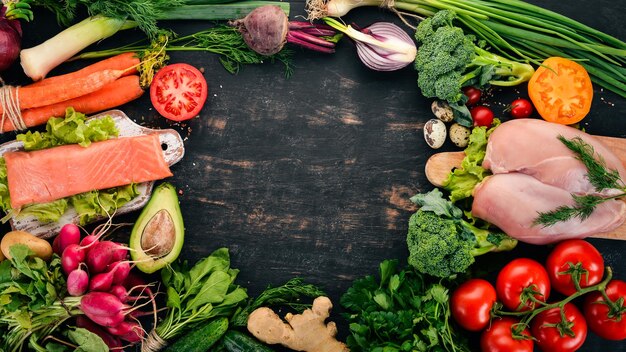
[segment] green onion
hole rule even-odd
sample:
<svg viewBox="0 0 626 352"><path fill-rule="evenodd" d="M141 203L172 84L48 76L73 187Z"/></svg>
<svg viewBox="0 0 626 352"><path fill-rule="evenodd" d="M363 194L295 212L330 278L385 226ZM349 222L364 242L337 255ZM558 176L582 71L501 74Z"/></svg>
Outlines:
<svg viewBox="0 0 626 352"><path fill-rule="evenodd" d="M626 98L626 43L614 37L560 14L520 0L398 0L394 1L382 0L307 0L307 11L310 19L319 19L327 16L340 17L346 14L353 8L363 6L377 6L389 8L404 18L408 14L430 17L439 10L447 9L455 11L460 24L507 58L538 64L550 56L562 56L577 61L587 69L594 83Z"/></svg>
<svg viewBox="0 0 626 352"><path fill-rule="evenodd" d="M263 1L240 1L232 3L200 4L196 5L187 5L174 8L162 14L159 18L161 20L227 20L243 18L250 12L258 7L265 5L275 5L281 7L287 16L290 11L290 4L285 2ZM193 0L197 3L204 2L208 3L212 1L226 1L224 0Z"/></svg>

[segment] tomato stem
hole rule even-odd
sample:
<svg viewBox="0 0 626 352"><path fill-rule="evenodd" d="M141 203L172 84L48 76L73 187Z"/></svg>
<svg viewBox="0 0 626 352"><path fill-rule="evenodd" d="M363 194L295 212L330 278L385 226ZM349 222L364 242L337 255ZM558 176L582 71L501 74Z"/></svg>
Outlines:
<svg viewBox="0 0 626 352"><path fill-rule="evenodd" d="M512 316L517 317L522 317L520 324L528 325L532 319L542 312L548 310L555 308L561 309L562 319L565 319L563 309L566 304L579 297L588 293L599 291L604 296L605 300L611 311L619 312L624 311L625 307L620 307L614 302L609 299L605 292L607 284L612 280L613 274L611 267L608 266L605 268L606 276L604 280L598 284L577 290L576 292L560 301L549 304L539 301L533 296L526 298L529 300L535 300L540 302L543 306L539 308L528 311L508 312L500 310L502 306L498 305L494 305L494 309L492 312L492 317ZM532 289L532 285L525 289ZM562 331L567 334L567 331ZM523 292L521 298L524 294Z"/></svg>

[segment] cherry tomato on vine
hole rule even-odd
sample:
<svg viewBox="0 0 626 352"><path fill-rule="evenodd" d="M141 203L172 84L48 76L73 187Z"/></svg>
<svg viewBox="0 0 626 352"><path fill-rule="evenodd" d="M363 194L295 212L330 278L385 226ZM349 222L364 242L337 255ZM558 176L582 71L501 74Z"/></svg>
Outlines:
<svg viewBox="0 0 626 352"><path fill-rule="evenodd" d="M489 328L482 333L480 340L481 352L532 352L534 343L528 328L525 328L519 332L519 336L514 337L512 331L513 326L519 322L511 317L505 317L500 319L494 319Z"/></svg>
<svg viewBox="0 0 626 352"><path fill-rule="evenodd" d="M576 292L573 277L579 277L578 281L581 288L591 286L600 282L604 275L604 261L601 254L593 245L586 241L578 239L564 241L558 244L550 253L547 258L546 265L546 269L550 278L551 286L556 291L568 296Z"/></svg>
<svg viewBox="0 0 626 352"><path fill-rule="evenodd" d="M482 91L479 89L472 86L466 86L468 87L463 87L462 90L464 94L468 99L465 105L470 106L472 106L476 104L480 101L482 95Z"/></svg>
<svg viewBox="0 0 626 352"><path fill-rule="evenodd" d="M178 63L165 66L157 72L150 87L150 95L151 101L156 110L163 116L171 120L178 121L188 120L198 115L202 108L206 100L208 93L208 88L207 83L201 72L193 66L182 63Z"/></svg>
<svg viewBox="0 0 626 352"><path fill-rule="evenodd" d="M473 122L474 126L483 126L490 127L493 122L494 118L494 114L491 109L485 106L476 106L471 109L470 112Z"/></svg>
<svg viewBox="0 0 626 352"><path fill-rule="evenodd" d="M540 301L547 301L550 293L550 280L545 269L541 264L534 260L526 258L517 258L510 262L499 272L496 282L496 290L498 298L507 309L525 311L533 308L537 303L531 301L531 297Z"/></svg>
<svg viewBox="0 0 626 352"><path fill-rule="evenodd" d="M561 310L558 308L554 308L541 312L535 316L531 322L531 333L542 351L557 352L573 352L578 350L585 342L587 335L587 324L583 315L577 307L571 303L566 303L563 308L563 313L567 322L562 323Z"/></svg>
<svg viewBox="0 0 626 352"><path fill-rule="evenodd" d="M488 281L481 279L471 279L461 284L453 293L450 302L451 313L457 323L466 330L473 331L481 331L489 325L491 309L496 300L496 293L495 289Z"/></svg>
<svg viewBox="0 0 626 352"><path fill-rule="evenodd" d="M522 118L529 118L533 111L533 106L531 102L526 99L520 98L513 101L510 106L509 110L512 117L517 119Z"/></svg>
<svg viewBox="0 0 626 352"><path fill-rule="evenodd" d="M583 307L584 315L590 330L602 338L610 340L622 340L626 339L626 282L619 280L611 280L606 287L606 293L608 297L613 302L613 307L609 307L600 292L595 292L588 294L584 302Z"/></svg>

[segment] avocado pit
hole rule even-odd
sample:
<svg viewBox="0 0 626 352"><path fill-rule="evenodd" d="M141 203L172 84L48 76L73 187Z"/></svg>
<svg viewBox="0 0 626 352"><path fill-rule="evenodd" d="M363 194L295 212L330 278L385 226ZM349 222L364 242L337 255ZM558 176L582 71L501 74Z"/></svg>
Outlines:
<svg viewBox="0 0 626 352"><path fill-rule="evenodd" d="M165 256L171 252L176 239L176 231L173 219L167 210L161 209L149 220L141 235L141 247L147 254L155 258L160 258Z"/></svg>

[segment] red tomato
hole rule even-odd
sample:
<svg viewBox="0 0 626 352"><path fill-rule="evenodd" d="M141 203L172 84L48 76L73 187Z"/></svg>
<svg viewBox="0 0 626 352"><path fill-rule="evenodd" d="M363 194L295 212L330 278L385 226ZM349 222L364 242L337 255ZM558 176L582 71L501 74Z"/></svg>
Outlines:
<svg viewBox="0 0 626 352"><path fill-rule="evenodd" d="M208 92L207 82L200 71L191 65L181 63L166 66L159 70L155 76L150 87L150 95L151 101L156 110L163 116L171 120L178 121L188 120L198 115L202 108L206 100Z"/></svg>
<svg viewBox="0 0 626 352"><path fill-rule="evenodd" d="M483 106L476 106L470 110L471 118L472 116L474 126L484 126L489 127L493 123L494 115L491 109L487 107Z"/></svg>
<svg viewBox="0 0 626 352"><path fill-rule="evenodd" d="M467 96L468 99L465 105L470 106L474 105L479 102L482 95L482 93L480 89L471 86L467 86L467 87L462 88L463 93Z"/></svg>
<svg viewBox="0 0 626 352"><path fill-rule="evenodd" d="M526 99L521 98L514 100L511 104L510 109L510 113L512 117L517 119L520 118L529 118L533 111L533 107L531 102Z"/></svg>
<svg viewBox="0 0 626 352"><path fill-rule="evenodd" d="M450 303L452 315L458 324L465 329L471 331L481 331L489 324L491 309L496 300L496 293L495 289L488 281L481 279L470 279L459 286L452 294Z"/></svg>
<svg viewBox="0 0 626 352"><path fill-rule="evenodd" d="M517 258L506 265L499 273L496 282L496 287L497 295L499 299L507 309L524 311L534 308L535 303L530 300L531 294L523 298L521 296L524 291L532 291L536 292L533 296L538 300L545 302L548 298L550 293L550 281L547 273L543 266L535 260L524 258Z"/></svg>
<svg viewBox="0 0 626 352"><path fill-rule="evenodd" d="M557 308L550 309L539 313L531 322L531 332L541 350L552 352L571 352L576 351L582 346L586 339L587 335L587 324L583 315L575 305L571 303L566 303L563 308L563 312L567 321L565 324L562 324L561 310ZM567 328L559 326L567 324Z"/></svg>
<svg viewBox="0 0 626 352"><path fill-rule="evenodd" d="M513 326L519 322L511 317L505 317L503 318L493 320L491 326L482 333L480 341L481 351L486 352L532 352L534 344L529 331L528 328L524 328L520 333L521 337L513 337L512 330Z"/></svg>
<svg viewBox="0 0 626 352"><path fill-rule="evenodd" d="M591 330L599 336L605 339L618 341L626 339L626 282L619 280L613 280L607 284L606 293L611 302L616 302L614 311L610 309L601 293L597 292L590 293L586 298L583 305L584 315ZM617 301L621 298L621 302Z"/></svg>
<svg viewBox="0 0 626 352"><path fill-rule="evenodd" d="M551 285L553 289L563 294L568 296L576 292L576 290L572 276L568 271L579 271L580 278L578 281L581 288L591 286L598 283L602 280L604 273L604 261L598 250L588 242L583 240L576 239L574 240L567 240L558 244L547 257L546 265L546 269L550 278ZM573 272L575 278L577 274Z"/></svg>

